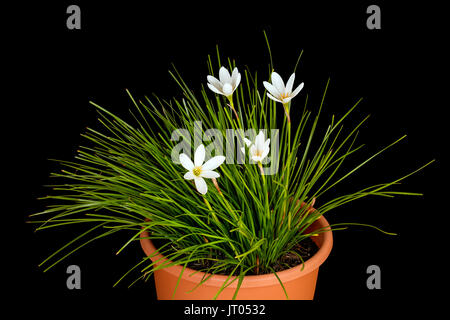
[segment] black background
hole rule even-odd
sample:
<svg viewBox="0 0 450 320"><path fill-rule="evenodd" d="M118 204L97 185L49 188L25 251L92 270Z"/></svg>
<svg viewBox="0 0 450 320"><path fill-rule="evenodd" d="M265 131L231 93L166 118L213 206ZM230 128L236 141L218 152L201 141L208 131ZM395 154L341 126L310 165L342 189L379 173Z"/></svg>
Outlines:
<svg viewBox="0 0 450 320"><path fill-rule="evenodd" d="M285 79L290 75L300 50L305 50L295 79L306 82L302 94L309 94L311 109L317 108L327 78L331 79L322 119L324 126L333 114L340 114L361 97L363 102L351 121L357 121L371 113L368 124L361 133L359 141L366 144L361 160L407 133L408 139L369 164L344 187L352 190L373 183L389 181L408 173L435 158L437 162L404 182L403 190L425 193L423 197L400 197L393 199L369 199L353 203L326 216L330 222L352 222L369 223L400 235L393 238L370 229L356 228L335 233L333 252L321 268L314 303L296 302L269 305L269 316L289 310L306 317L318 312L362 316L376 312L400 312L413 307L428 307L428 301L438 299L433 287L445 286L446 278L441 253L446 251L442 234L446 228L445 190L442 152L447 145L446 117L448 81L445 76L447 70L443 8L431 5L416 5L408 1L394 6L383 1L351 3L319 2L215 2L180 4L169 0L163 3L130 1L114 4L108 2L60 1L56 3L23 4L3 13L13 19L7 20L5 51L9 54L3 64L13 72L8 73L3 112L4 147L2 151L3 168L7 176L4 217L5 250L10 257L3 262L11 299L25 306L15 310L29 314L42 313L54 318L62 314L81 313L98 314L123 311L146 315L172 313L181 317L183 303L165 304L156 301L152 283L140 283L128 290L127 281L112 289L113 283L143 256L137 243L118 256L114 255L125 239L120 237L102 240L81 250L45 274L37 266L44 258L76 235L76 228L33 233L33 226L25 224L28 215L43 209L44 204L35 199L46 194L49 173L59 168L47 159L71 159L81 141L80 134L88 126L96 126L96 114L87 101L93 101L124 117L131 105L125 91L127 87L138 98L155 93L164 99L181 94L167 73L173 63L197 92L205 82L207 73L206 60L218 44L222 55L235 59L242 70L246 65L266 78L269 59L263 34L266 29L271 45L275 68ZM66 267L71 264L80 265L82 273L82 289L70 291L66 287ZM68 30L66 9L72 3L81 7L81 30ZM372 3L381 7L381 30L368 30L366 9ZM381 266L381 290L368 290L366 268L372 264Z"/></svg>

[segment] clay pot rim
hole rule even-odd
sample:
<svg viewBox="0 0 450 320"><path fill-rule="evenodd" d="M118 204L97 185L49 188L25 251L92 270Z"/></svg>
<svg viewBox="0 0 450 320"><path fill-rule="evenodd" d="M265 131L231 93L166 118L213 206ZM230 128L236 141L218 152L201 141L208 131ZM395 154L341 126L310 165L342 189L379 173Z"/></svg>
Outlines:
<svg viewBox="0 0 450 320"><path fill-rule="evenodd" d="M318 269L322 263L326 260L330 253L333 245L333 238L331 229L327 220L322 216L312 224L316 230L322 228L330 228L330 230L322 232L317 236L317 241L323 242L314 256L304 263L304 270L302 264L289 269L277 272L278 276L283 283L290 281L300 276L304 276ZM240 288L260 287L262 282L268 285L279 284L279 281L273 273L261 275L251 275L245 276ZM152 241L148 239L149 235L145 229L140 235L140 243L143 250L147 256L152 255L157 250ZM182 280L198 283L203 279L205 272L198 271L190 268L186 268L182 276ZM229 277L226 275L212 275L203 285L213 286L220 288L224 282ZM176 265L159 270L172 274L177 277L183 271L183 266L179 265ZM160 259L157 264L161 264L169 260L159 253L149 258L154 262ZM227 288L236 288L238 281L234 281ZM236 277L232 276L230 281Z"/></svg>

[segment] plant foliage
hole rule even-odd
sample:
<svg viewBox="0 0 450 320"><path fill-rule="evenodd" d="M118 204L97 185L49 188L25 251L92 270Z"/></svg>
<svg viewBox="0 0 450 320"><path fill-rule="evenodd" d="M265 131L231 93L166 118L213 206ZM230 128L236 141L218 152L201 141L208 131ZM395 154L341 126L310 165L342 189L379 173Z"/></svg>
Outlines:
<svg viewBox="0 0 450 320"><path fill-rule="evenodd" d="M286 253L293 253L294 246L313 234L305 232L310 225L323 214L349 202L369 196L419 195L415 193L396 191L392 188L405 178L422 168L389 182L369 186L322 202L323 196L336 188L367 163L404 138L399 138L355 167L345 168L346 160L363 147L357 143L358 131L369 117L362 118L358 124L348 124L348 117L359 104L359 100L337 119L333 116L324 133L317 129L329 82L325 86L321 103L310 111L307 94L293 102L291 107L301 111L301 115L288 124L282 108L264 94L256 74L244 71L242 83L234 94L234 105L238 118L229 106L229 101L223 96L213 94L204 86L197 95L189 88L175 68L170 73L181 89L183 96L166 101L154 97L136 101L127 90L134 108L131 112L134 121L128 122L91 101L99 115L100 129L88 128L83 136L86 140L73 161L59 161L65 169L51 175L58 180L52 185L53 193L43 198L50 203L44 211L32 215L34 223L40 223L39 230L74 224L86 224L88 230L68 243L44 261L49 268L88 243L116 232L126 230L128 235L118 253L138 239L143 229L150 231L150 239L164 241L159 251L172 262L157 267L147 256L132 269L142 271L141 277L149 277L155 269L176 264L186 266L192 262L207 261L204 271L210 274L226 273L230 275L228 283L241 279L247 274L275 273L273 267ZM203 129L216 128L226 137L226 129L279 129L279 171L273 175L262 175L258 166L247 162L243 164L224 164L219 168L218 189L208 180L209 192L203 196L198 193L191 182L183 179L184 168L171 160L171 151L178 142L170 139L173 131L180 128L187 129L193 138L195 121L202 121ZM210 57L208 67L211 75L216 70ZM236 63L228 59L226 66L232 69ZM315 211L310 208L314 200L318 204ZM336 229L344 227L340 224L331 227ZM314 230L315 235L326 230ZM222 66L218 53L218 67Z"/></svg>

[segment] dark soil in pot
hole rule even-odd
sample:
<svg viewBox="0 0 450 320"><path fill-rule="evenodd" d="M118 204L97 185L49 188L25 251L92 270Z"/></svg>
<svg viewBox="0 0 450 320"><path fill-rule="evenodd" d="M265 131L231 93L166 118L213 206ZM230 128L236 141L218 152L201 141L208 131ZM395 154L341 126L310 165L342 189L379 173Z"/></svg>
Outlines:
<svg viewBox="0 0 450 320"><path fill-rule="evenodd" d="M277 272L289 269L301 264L311 258L319 249L313 240L306 238L292 248L295 253L287 253L279 260L271 267ZM194 270L199 270L204 271L210 268L213 262L209 260L206 259L197 261L188 264L187 267ZM168 242L167 240L157 239L152 239L152 241L157 248L161 247ZM225 270L221 272L215 273L221 275L228 275L231 273L232 269L228 270ZM256 270L252 270L254 271L250 271L245 275L256 275ZM259 275L264 274L260 272Z"/></svg>

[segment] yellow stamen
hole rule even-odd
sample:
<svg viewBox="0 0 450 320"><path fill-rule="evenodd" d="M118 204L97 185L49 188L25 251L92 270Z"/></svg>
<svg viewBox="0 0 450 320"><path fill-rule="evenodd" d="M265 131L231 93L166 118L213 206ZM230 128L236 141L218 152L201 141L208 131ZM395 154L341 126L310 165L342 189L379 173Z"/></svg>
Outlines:
<svg viewBox="0 0 450 320"><path fill-rule="evenodd" d="M199 177L202 171L202 168L200 167L194 167L193 172L194 175L198 177L198 175Z"/></svg>

